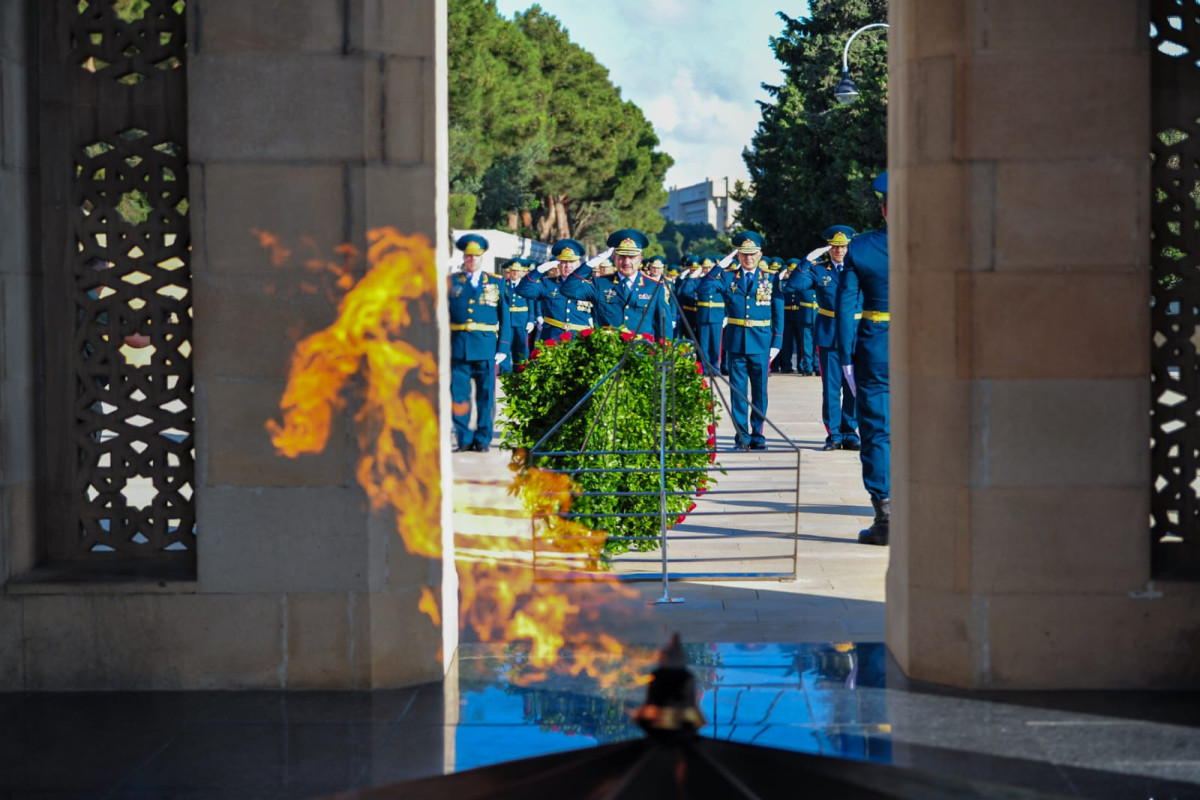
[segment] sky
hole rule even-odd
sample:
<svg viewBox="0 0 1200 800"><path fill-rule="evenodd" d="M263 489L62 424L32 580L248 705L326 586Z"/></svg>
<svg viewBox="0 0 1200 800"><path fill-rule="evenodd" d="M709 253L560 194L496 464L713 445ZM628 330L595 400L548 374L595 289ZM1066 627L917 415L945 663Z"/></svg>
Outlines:
<svg viewBox="0 0 1200 800"><path fill-rule="evenodd" d="M612 82L621 89L622 97L637 104L652 124L661 142L660 149L676 159L664 182L667 188L688 186L712 178L747 179L747 171L740 153L748 145L762 115L756 102L770 99L760 85L782 83L781 65L771 51L768 37L782 33L783 23L776 15L780 9L794 17L807 16L807 1L747 0L735 4L725 0L539 0L542 8L562 21L572 40L591 52L609 70ZM498 11L508 18L534 4L530 0L497 0Z"/></svg>

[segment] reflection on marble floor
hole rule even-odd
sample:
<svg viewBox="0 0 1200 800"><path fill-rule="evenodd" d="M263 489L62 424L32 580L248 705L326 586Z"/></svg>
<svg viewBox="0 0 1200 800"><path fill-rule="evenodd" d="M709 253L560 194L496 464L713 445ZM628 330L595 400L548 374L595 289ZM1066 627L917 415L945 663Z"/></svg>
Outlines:
<svg viewBox="0 0 1200 800"><path fill-rule="evenodd" d="M126 798L253 799L315 797L640 737L628 714L645 696L632 676L647 675L658 653L654 647L634 647L612 668L632 677L614 690L602 690L594 678L570 676L570 653L560 672L539 676L520 645L464 644L449 680L404 690L367 692L0 693L0 797L4 799ZM1200 694L1193 692L966 692L908 683L880 643L692 644L685 646L707 723L701 735L801 752L882 763L1072 796L1120 800L1200 798Z"/></svg>
<svg viewBox="0 0 1200 800"><path fill-rule="evenodd" d="M890 727L881 691L886 673L886 649L881 643L731 644L685 644L690 669L696 675L699 705L709 723L699 732L703 736L804 752L885 763L891 763ZM456 769L472 768L514 758L543 754L638 738L643 734L629 718L645 694L640 686L605 693L588 678L557 677L528 683L523 677L521 647L465 645L459 656L459 715L454 747ZM629 657L652 662L654 650L643 647ZM497 726L511 726L498 747Z"/></svg>

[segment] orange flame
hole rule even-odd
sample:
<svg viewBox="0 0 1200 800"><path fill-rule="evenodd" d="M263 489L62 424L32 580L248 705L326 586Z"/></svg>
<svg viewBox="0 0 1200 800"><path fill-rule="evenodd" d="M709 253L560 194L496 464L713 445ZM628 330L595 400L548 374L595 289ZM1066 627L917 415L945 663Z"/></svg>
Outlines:
<svg viewBox="0 0 1200 800"><path fill-rule="evenodd" d="M441 558L439 424L435 400L438 374L435 354L412 345L414 323L431 325L439 288L433 251L427 239L387 228L369 231L368 273L355 284L349 268L357 254L348 245L339 248L345 267L308 257L305 268L334 274L338 289L345 289L334 324L301 340L296 348L281 405L283 424L270 420L266 425L278 453L290 458L324 449L334 414L344 410L346 385L357 375L365 389L365 401L355 417L360 456L356 474L374 509L390 511L408 552L432 559ZM536 524L519 533L458 534L455 539L460 588L460 623L484 642L529 641L529 670L513 679L524 683L542 678L550 668L592 676L605 688L642 682L655 653L629 658L617 637L601 632L603 608L628 605L636 591L597 571L605 535L558 516L570 508L572 486L566 476L531 468L520 470L506 493L521 500L525 516ZM571 578L588 591L585 603L567 596L561 581L535 579L534 546L538 563L548 565L542 577ZM435 594L425 587L418 608L438 626L442 618ZM276 261L292 253L272 234L254 232ZM561 659L563 648L571 649L571 659Z"/></svg>

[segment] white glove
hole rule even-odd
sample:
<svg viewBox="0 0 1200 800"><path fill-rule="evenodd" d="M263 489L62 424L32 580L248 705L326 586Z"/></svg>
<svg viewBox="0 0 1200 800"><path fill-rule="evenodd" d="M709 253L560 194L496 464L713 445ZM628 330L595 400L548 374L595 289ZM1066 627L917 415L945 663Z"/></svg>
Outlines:
<svg viewBox="0 0 1200 800"><path fill-rule="evenodd" d="M738 252L736 249L720 260L718 265L723 268L728 268L729 266L734 260L737 256Z"/></svg>
<svg viewBox="0 0 1200 800"><path fill-rule="evenodd" d="M769 361L774 361L780 351L780 348L770 348L769 353Z"/></svg>
<svg viewBox="0 0 1200 800"><path fill-rule="evenodd" d="M559 263L557 259L556 259L543 263L536 267L537 273L544 274L558 266Z"/></svg>
<svg viewBox="0 0 1200 800"><path fill-rule="evenodd" d="M851 392L852 396L857 396L857 389L854 376L854 370L853 365L844 365L842 368L844 379Z"/></svg>
<svg viewBox="0 0 1200 800"><path fill-rule="evenodd" d="M531 321L527 323L525 327L526 333L530 332L535 328L535 323Z"/></svg>
<svg viewBox="0 0 1200 800"><path fill-rule="evenodd" d="M542 330L544 323L543 317L540 316L536 318L536 327L540 333L541 329Z"/></svg>
<svg viewBox="0 0 1200 800"><path fill-rule="evenodd" d="M819 247L811 251L805 256L805 260L811 263L815 262L817 258L826 253L831 249L831 246L827 245L825 246Z"/></svg>
<svg viewBox="0 0 1200 800"><path fill-rule="evenodd" d="M507 359L507 355L503 353L497 353L495 357L495 363L498 365Z"/></svg>
<svg viewBox="0 0 1200 800"><path fill-rule="evenodd" d="M702 267L696 267L691 273L691 277L696 278L700 278L704 275Z"/></svg>
<svg viewBox="0 0 1200 800"><path fill-rule="evenodd" d="M728 318L723 318L722 321L722 328L725 328L728 324Z"/></svg>
<svg viewBox="0 0 1200 800"><path fill-rule="evenodd" d="M615 248L610 247L605 251L594 256L586 261L586 263L589 267L594 268L598 266L606 259L611 257L614 252Z"/></svg>

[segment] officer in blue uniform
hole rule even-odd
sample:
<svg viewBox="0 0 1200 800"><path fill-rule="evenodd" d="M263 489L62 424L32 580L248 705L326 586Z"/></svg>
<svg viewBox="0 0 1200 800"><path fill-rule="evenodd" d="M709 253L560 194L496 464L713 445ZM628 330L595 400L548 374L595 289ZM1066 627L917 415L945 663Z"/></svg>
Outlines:
<svg viewBox="0 0 1200 800"><path fill-rule="evenodd" d="M856 232L848 226L836 225L824 230L823 237L828 243L828 259L819 260L802 271L798 268L787 283L787 288L793 291L815 290L818 304L814 337L822 381L822 418L827 431L827 438L823 447L826 451L840 449L859 450L859 440L856 427L854 395L844 383L837 347L836 305L838 288L843 272L846 249Z"/></svg>
<svg viewBox="0 0 1200 800"><path fill-rule="evenodd" d="M499 370L503 373L510 373L516 365L527 360L529 352L529 333L534 329L532 301L521 297L516 292L516 288L529 267L526 258L515 258L505 266L505 288L508 300L510 357L501 362Z"/></svg>
<svg viewBox="0 0 1200 800"><path fill-rule="evenodd" d="M774 276L758 267L764 240L758 232L746 231L732 237L736 250L711 269L700 283L699 296L715 290L724 298L728 333L724 355L729 367L731 394L731 409L736 432L735 444L739 449L766 450L763 426L768 407L767 384L770 361L777 355L781 343L784 311L782 293L775 290ZM725 272L735 255L741 267L734 273ZM747 398L754 405L754 411L748 415Z"/></svg>
<svg viewBox="0 0 1200 800"><path fill-rule="evenodd" d="M644 257L641 266L641 271L646 278L662 285L662 297L666 307L666 327L669 332L665 338L674 339L679 335L679 327L677 322L678 312L678 301L673 297L672 284L665 278L667 263L664 255L654 255L648 257Z"/></svg>
<svg viewBox="0 0 1200 800"><path fill-rule="evenodd" d="M726 308L725 299L720 286L703 284L703 279L711 270L714 265L713 259L707 256L702 259L694 259L696 264L681 285L680 294L681 302L684 306L694 308L695 332L697 346L706 370L728 372L724 362L722 348L723 329L726 323Z"/></svg>
<svg viewBox="0 0 1200 800"><path fill-rule="evenodd" d="M870 496L875 514L873 525L859 534L859 541L866 544L887 545L889 538L890 508L890 446L888 342L890 319L888 280L889 256L886 226L887 208L887 173L883 172L873 183L875 190L883 195L884 230L865 233L855 238L849 247L837 300L838 348L846 380L856 392L858 420L862 437L861 459L864 485ZM853 316L856 309L861 309L861 319L856 323Z"/></svg>
<svg viewBox="0 0 1200 800"><path fill-rule="evenodd" d="M693 276L693 269L699 264L699 259L695 255L688 254L683 256L681 264L682 270L675 284L676 294L679 299L682 334L698 342L698 334L695 299L695 288L699 281L699 276Z"/></svg>
<svg viewBox="0 0 1200 800"><path fill-rule="evenodd" d="M640 231L632 229L622 229L611 234L606 241L610 250L600 256L613 255L617 274L592 278L593 264L589 261L572 273L561 286L562 294L575 299L591 303L597 327L611 327L629 330L638 334L650 333L656 338L669 338L672 332L665 298L666 288L659 283L646 277L641 273L642 251L649 243L648 237Z"/></svg>
<svg viewBox="0 0 1200 800"><path fill-rule="evenodd" d="M786 272L779 278L783 287L785 307L785 319L782 345L780 354L772 365L772 371L788 374L796 372L804 376L811 367L811 328L808 329L808 362L805 358L803 317L805 312L809 310L802 305L804 292L787 288L787 283L795 274L795 270L802 266L802 259L792 258L786 261ZM793 370L793 355L798 363Z"/></svg>
<svg viewBox="0 0 1200 800"><path fill-rule="evenodd" d="M561 290L565 279L580 265L584 249L583 245L574 239L561 239L552 246L551 252L552 260L538 266L527 274L518 285L517 292L520 296L537 302L542 322L539 340L556 339L568 331L575 332L593 327L591 303L577 301L563 294Z"/></svg>
<svg viewBox="0 0 1200 800"><path fill-rule="evenodd" d="M510 352L509 329L509 304L504 280L481 270L482 257L488 246L488 241L479 235L469 234L457 239L456 247L463 252L462 271L449 276L449 315L450 321L452 417L458 452L470 451L487 452L490 446L493 427L496 365L506 360ZM470 430L472 382L475 388L476 430Z"/></svg>
<svg viewBox="0 0 1200 800"><path fill-rule="evenodd" d="M799 303L800 308L799 327L800 352L797 358L797 366L799 374L807 376L817 375L818 371L814 347L814 331L818 314L815 288L808 288L799 293ZM804 267L806 263L800 259L793 259L798 262L797 270Z"/></svg>

